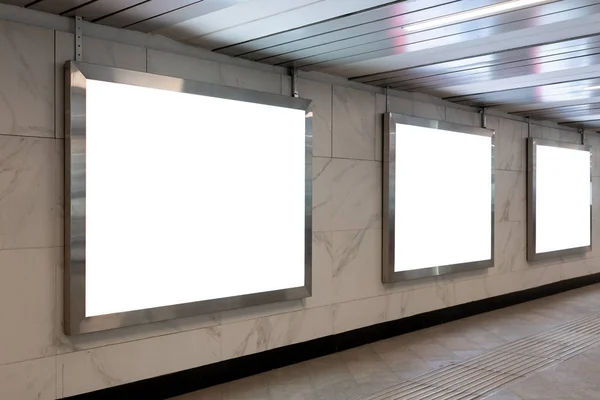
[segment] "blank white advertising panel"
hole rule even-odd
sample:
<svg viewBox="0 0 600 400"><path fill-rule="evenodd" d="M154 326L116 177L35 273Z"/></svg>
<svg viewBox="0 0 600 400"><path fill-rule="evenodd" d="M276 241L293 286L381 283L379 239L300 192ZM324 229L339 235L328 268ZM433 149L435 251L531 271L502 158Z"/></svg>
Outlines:
<svg viewBox="0 0 600 400"><path fill-rule="evenodd" d="M591 154L589 148L579 145L555 143L539 139L530 139L529 146L530 167L529 174L529 230L528 257L532 260L560 255L570 251L588 251L591 247Z"/></svg>
<svg viewBox="0 0 600 400"><path fill-rule="evenodd" d="M389 166L391 181L387 183L392 191L389 195L394 208L387 212L393 216L392 231L393 260L393 271L389 271L389 276L398 279L409 279L446 273L473 268L491 267L493 256L493 132L476 128L463 127L413 118L403 118L409 123L400 123L392 119L395 143L392 143ZM435 128L410 124L410 122L433 125ZM457 131L462 128L473 133Z"/></svg>
<svg viewBox="0 0 600 400"><path fill-rule="evenodd" d="M88 318L216 300L238 299L185 313L191 314L288 299L285 290L305 287L307 278L306 235L306 110L222 98L92 79L87 77L85 92L85 302L83 318ZM267 297L249 302L243 301L243 296L267 293ZM101 329L116 327L107 322ZM268 293L279 293L270 300ZM157 319L169 319L162 314ZM172 315L179 316L175 307Z"/></svg>

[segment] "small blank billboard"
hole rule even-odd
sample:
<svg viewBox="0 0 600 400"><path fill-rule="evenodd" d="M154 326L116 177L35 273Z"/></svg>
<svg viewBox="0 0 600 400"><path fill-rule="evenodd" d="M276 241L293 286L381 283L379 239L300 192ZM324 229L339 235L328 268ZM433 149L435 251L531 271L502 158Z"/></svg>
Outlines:
<svg viewBox="0 0 600 400"><path fill-rule="evenodd" d="M490 130L391 114L386 117L384 147L384 188L384 282L412 279L493 266L493 146L494 132Z"/></svg>
<svg viewBox="0 0 600 400"><path fill-rule="evenodd" d="M591 231L592 194L591 173L591 152L588 146L556 142L535 138L529 138L528 146L528 260L535 261L590 251L592 242Z"/></svg>

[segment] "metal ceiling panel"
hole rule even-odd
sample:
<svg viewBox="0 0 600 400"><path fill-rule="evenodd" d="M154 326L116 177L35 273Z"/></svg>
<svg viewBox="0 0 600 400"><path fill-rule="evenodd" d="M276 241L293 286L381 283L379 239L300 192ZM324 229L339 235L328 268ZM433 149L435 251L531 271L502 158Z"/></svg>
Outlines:
<svg viewBox="0 0 600 400"><path fill-rule="evenodd" d="M274 0L252 0L252 1L207 15L196 18L156 31L156 33L172 38L176 40L187 41L192 38L238 26L242 26L253 21L261 21L266 18L300 8L324 0L288 0L284 1Z"/></svg>
<svg viewBox="0 0 600 400"><path fill-rule="evenodd" d="M585 123L588 121L595 121L600 120L600 114L596 109L594 114L590 114L589 111L585 114L577 115L558 115L555 117L558 121L559 124L580 124Z"/></svg>
<svg viewBox="0 0 600 400"><path fill-rule="evenodd" d="M456 96L461 96L486 92L492 90L496 92L507 91L520 88L536 86L543 87L554 84L558 82L570 82L588 80L600 76L600 65L591 65L583 67L567 69L567 70L521 76L495 80L492 87L489 82L481 82L445 87L438 87L429 92L441 97Z"/></svg>
<svg viewBox="0 0 600 400"><path fill-rule="evenodd" d="M581 121L559 122L560 125L570 126L576 128L581 128L586 127L590 129L599 129L600 127L600 116L596 115L594 119Z"/></svg>
<svg viewBox="0 0 600 400"><path fill-rule="evenodd" d="M539 111L545 115L553 115L551 110L561 107L584 105L600 102L600 93L593 93L591 97L570 99L568 100L554 100L550 99L549 101L542 104L540 103L530 103L524 104L508 103L498 107L501 111L513 114L528 116L530 113Z"/></svg>
<svg viewBox="0 0 600 400"><path fill-rule="evenodd" d="M31 3L32 0L1 0L2 3L16 6L23 7L29 3Z"/></svg>
<svg viewBox="0 0 600 400"><path fill-rule="evenodd" d="M243 57L275 64L298 60L303 62L306 58L324 56L331 52L345 49L357 55L361 50L359 45L367 45L371 47L380 41L381 48L395 47L400 41L404 44L426 40L420 36L426 35L431 39L441 36L445 36L444 32L436 30L429 30L411 35L406 31L401 29L402 26L445 15L457 13L466 10L466 2L479 6L487 6L498 3L503 0L470 0L463 2L456 2L440 5L434 8L422 7L428 4L415 3L419 8L402 7L409 9L404 13L392 15L388 18L371 22L300 40L246 55ZM399 9L401 5L397 4L390 9ZM477 20L471 22L477 24ZM403 41L408 38L408 42Z"/></svg>
<svg viewBox="0 0 600 400"><path fill-rule="evenodd" d="M589 0L575 0L567 2L584 6L568 10L560 11L560 3L552 3L537 7L512 12L468 22L408 34L399 27L388 30L312 48L301 51L263 60L265 62L287 66L293 66L309 70L319 70L334 66L341 62L345 64L354 63L399 54L451 45L477 39L483 39L492 36L575 19L600 12L600 5Z"/></svg>
<svg viewBox="0 0 600 400"><path fill-rule="evenodd" d="M166 1L162 0L152 0L142 2L135 6L127 9L123 11L98 20L99 23L106 25L117 27L125 27L139 22L171 11L198 2L198 0L170 0Z"/></svg>
<svg viewBox="0 0 600 400"><path fill-rule="evenodd" d="M165 13L160 15L154 16L140 22L128 25L126 28L144 32L153 32L166 27L170 26L195 18L213 13L217 11L248 2L249 0L203 0Z"/></svg>
<svg viewBox="0 0 600 400"><path fill-rule="evenodd" d="M372 59L354 63L346 64L342 63L333 67L321 70L324 72L347 77L358 77L396 70L476 56L498 53L513 49L533 46L545 43L557 42L579 37L594 35L600 33L600 14L592 14L579 18L575 18L560 22L497 34L492 37L474 38L463 42L446 45L442 48L434 47L419 51L409 51L399 54L377 58L374 53Z"/></svg>
<svg viewBox="0 0 600 400"><path fill-rule="evenodd" d="M357 78L354 80L373 85L383 86L430 77L435 78L472 71L477 72L478 69L507 68L514 66L530 64L541 64L548 62L582 56L595 54L597 49L600 45L600 36L591 36L586 38L570 40L539 46L535 46L488 55L474 57L453 61L428 65ZM544 67L535 70L536 73L544 71Z"/></svg>
<svg viewBox="0 0 600 400"><path fill-rule="evenodd" d="M389 3L391 0L346 0L342 2L338 0L323 0L289 11L280 13L258 21L254 21L234 27L206 34L186 40L190 43L211 49L218 48L248 40L268 36L286 30L292 29L363 10L367 6L373 7ZM292 2L287 0L283 3Z"/></svg>
<svg viewBox="0 0 600 400"><path fill-rule="evenodd" d="M588 103L584 104L560 107L546 108L534 110L515 112L513 114L539 119L558 118L571 116L576 117L594 114L600 114L600 102L595 103Z"/></svg>
<svg viewBox="0 0 600 400"><path fill-rule="evenodd" d="M60 14L73 8L78 7L86 3L90 2L90 0L43 0L31 5L29 8L50 13Z"/></svg>
<svg viewBox="0 0 600 400"><path fill-rule="evenodd" d="M144 1L145 0L98 0L85 3L79 7L71 10L71 11L63 15L70 16L80 16L84 19L90 21L94 21L106 16L125 10Z"/></svg>
<svg viewBox="0 0 600 400"><path fill-rule="evenodd" d="M507 104L538 104L539 108L543 108L543 104L548 102L578 100L589 100L598 94L593 91L585 89L591 86L600 85L600 78L593 78L546 85L535 85L508 90L498 91L490 91L474 94L459 96L453 96L446 98L447 100L468 105L483 106L497 106Z"/></svg>
<svg viewBox="0 0 600 400"><path fill-rule="evenodd" d="M456 4L459 0L421 0L417 1L407 1L370 9L362 12L336 18L316 24L306 26L257 39L217 49L220 53L256 60L325 43L371 32L374 24L378 30L388 28L390 24L397 24L396 20L400 18L408 18L416 11L428 9L429 15L442 15L443 5L452 3Z"/></svg>
<svg viewBox="0 0 600 400"><path fill-rule="evenodd" d="M414 77L402 82L390 82L385 85L395 89L409 91L423 91L434 90L439 87L448 87L478 83L494 81L500 79L514 78L526 75L535 75L543 73L561 71L593 65L600 64L600 48L587 50L578 52L572 57L564 59L564 55L539 58L506 64L502 64L491 67L485 67L460 71L453 73L442 74L437 76ZM560 59L551 62L547 59L560 57ZM581 53L593 52L593 54L587 55L578 55Z"/></svg>

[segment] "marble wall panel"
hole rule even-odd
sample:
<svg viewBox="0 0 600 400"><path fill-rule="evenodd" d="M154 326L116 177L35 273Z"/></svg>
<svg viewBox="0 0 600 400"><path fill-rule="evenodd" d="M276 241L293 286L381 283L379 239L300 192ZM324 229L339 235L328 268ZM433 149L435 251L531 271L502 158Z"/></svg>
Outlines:
<svg viewBox="0 0 600 400"><path fill-rule="evenodd" d="M495 222L518 222L526 220L526 172L520 171L500 170L496 170L494 183L495 193Z"/></svg>
<svg viewBox="0 0 600 400"><path fill-rule="evenodd" d="M56 399L56 366L54 357L45 357L21 362L4 365L0 365L0 398L4 399L35 400L52 400Z"/></svg>
<svg viewBox="0 0 600 400"><path fill-rule="evenodd" d="M368 229L370 230L354 230L333 232L333 303L339 303L369 297L383 293L383 285L381 281L381 230Z"/></svg>
<svg viewBox="0 0 600 400"><path fill-rule="evenodd" d="M481 115L476 112L467 111L450 107L446 107L446 120L447 122L476 127L481 127Z"/></svg>
<svg viewBox="0 0 600 400"><path fill-rule="evenodd" d="M56 362L57 367L58 397L66 397L155 376L162 375L181 370L221 361L221 327L212 327L177 334L161 336L149 339L122 343L89 350L58 355Z"/></svg>
<svg viewBox="0 0 600 400"><path fill-rule="evenodd" d="M0 135L6 135L40 137L54 137L54 31L6 21L0 21Z"/></svg>
<svg viewBox="0 0 600 400"><path fill-rule="evenodd" d="M332 157L339 158L365 160L375 160L375 94L338 86L334 86L333 90L332 139Z"/></svg>
<svg viewBox="0 0 600 400"><path fill-rule="evenodd" d="M379 162L360 160L313 158L313 229L331 231L362 229L375 229L381 227L382 166Z"/></svg>
<svg viewBox="0 0 600 400"><path fill-rule="evenodd" d="M495 239L495 251L494 268L490 269L490 274L504 274L527 268L526 255L526 221L518 222L500 222L495 224L494 241Z"/></svg>
<svg viewBox="0 0 600 400"><path fill-rule="evenodd" d="M389 311L391 295L386 296L380 296L341 303L337 303L333 305L333 333L335 334L387 321Z"/></svg>
<svg viewBox="0 0 600 400"><path fill-rule="evenodd" d="M283 346L305 341L332 334L332 309L330 305L316 308L278 314L271 316L225 324L221 326L222 355L223 359L235 358Z"/></svg>
<svg viewBox="0 0 600 400"><path fill-rule="evenodd" d="M526 150L527 124L521 122L488 115L486 117L486 128L491 129L495 131L495 168L498 170L526 171Z"/></svg>
<svg viewBox="0 0 600 400"><path fill-rule="evenodd" d="M280 75L270 72L255 70L246 68L231 64L221 64L221 84L235 87L279 94L282 92L282 83Z"/></svg>
<svg viewBox="0 0 600 400"><path fill-rule="evenodd" d="M331 84L322 83L304 79L298 79L298 85L299 97L312 100L313 124L313 156L322 157L332 157L332 106L333 88Z"/></svg>
<svg viewBox="0 0 600 400"><path fill-rule="evenodd" d="M51 356L55 354L53 335L54 327L54 318L56 311L54 277L58 266L62 261L62 249L59 247L49 248L6 250L0 250L0 315L2 319L0 333L0 342L5 344L0 347L0 365L41 358Z"/></svg>
<svg viewBox="0 0 600 400"><path fill-rule="evenodd" d="M63 142L52 139L0 135L0 249L8 249L61 246L64 242L63 235L63 210L64 206L63 183Z"/></svg>
<svg viewBox="0 0 600 400"><path fill-rule="evenodd" d="M436 120L442 121L446 121L446 107L436 104L426 103L418 101L414 101L413 106L413 115L417 117Z"/></svg>
<svg viewBox="0 0 600 400"><path fill-rule="evenodd" d="M221 77L220 66L217 62L206 60L202 60L197 58L174 54L156 50L148 49L147 56L147 72L155 74L171 76L185 79L213 83L220 83Z"/></svg>
<svg viewBox="0 0 600 400"><path fill-rule="evenodd" d="M333 282L334 236L334 232L313 232L312 253L312 274L313 278L312 285L312 296L304 300L304 304L305 308L313 308L331 304L333 300Z"/></svg>

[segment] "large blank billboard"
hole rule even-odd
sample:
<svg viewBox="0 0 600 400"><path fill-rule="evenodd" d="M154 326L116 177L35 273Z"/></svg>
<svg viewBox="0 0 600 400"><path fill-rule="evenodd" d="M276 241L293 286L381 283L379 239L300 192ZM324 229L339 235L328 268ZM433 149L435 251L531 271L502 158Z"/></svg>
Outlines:
<svg viewBox="0 0 600 400"><path fill-rule="evenodd" d="M587 146L530 138L528 144L528 259L532 261L558 257L565 255L590 251L592 242L591 227L592 194L591 187L591 151Z"/></svg>
<svg viewBox="0 0 600 400"><path fill-rule="evenodd" d="M310 292L311 194L311 141L309 101L142 73L113 69L80 63L69 63L68 68L68 171L70 208L67 293L68 333L81 333L308 296Z"/></svg>
<svg viewBox="0 0 600 400"><path fill-rule="evenodd" d="M407 279L412 279L493 266L493 131L430 120L391 114L386 116L384 136L384 254L383 277L385 282Z"/></svg>

